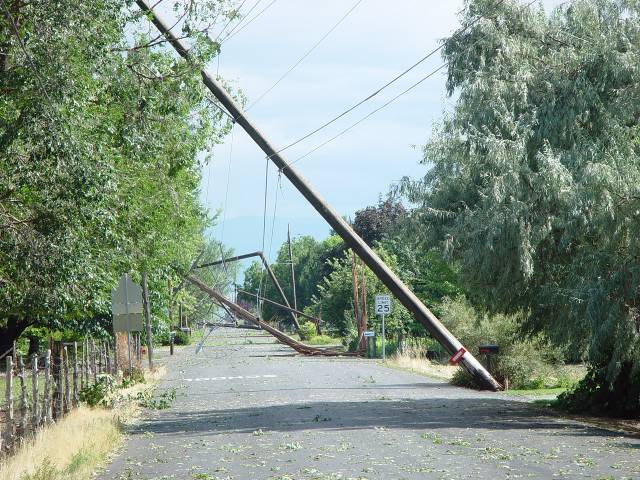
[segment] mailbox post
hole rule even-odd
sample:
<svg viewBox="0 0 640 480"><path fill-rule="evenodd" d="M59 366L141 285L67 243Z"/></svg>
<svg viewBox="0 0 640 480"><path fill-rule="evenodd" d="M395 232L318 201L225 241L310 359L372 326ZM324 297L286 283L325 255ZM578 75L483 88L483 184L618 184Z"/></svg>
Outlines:
<svg viewBox="0 0 640 480"><path fill-rule="evenodd" d="M486 344L484 345L479 345L479 356L484 357L485 361L485 365L489 372L493 375L495 368L495 358L499 351L499 346L495 344Z"/></svg>

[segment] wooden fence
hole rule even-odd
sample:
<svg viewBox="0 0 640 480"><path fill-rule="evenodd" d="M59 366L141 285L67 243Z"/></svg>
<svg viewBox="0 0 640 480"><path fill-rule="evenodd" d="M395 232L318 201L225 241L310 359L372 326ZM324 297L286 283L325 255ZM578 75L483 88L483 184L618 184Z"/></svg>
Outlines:
<svg viewBox="0 0 640 480"><path fill-rule="evenodd" d="M98 382L98 375L106 373L114 374L118 371L117 359L111 344L86 338L80 345L76 343L51 342L47 351L41 354L35 354L25 359L14 350L12 355L6 356L5 387L5 401L0 416L0 455L9 452L17 446L22 439L36 432L38 428L55 422L79 405L80 392L85 388Z"/></svg>

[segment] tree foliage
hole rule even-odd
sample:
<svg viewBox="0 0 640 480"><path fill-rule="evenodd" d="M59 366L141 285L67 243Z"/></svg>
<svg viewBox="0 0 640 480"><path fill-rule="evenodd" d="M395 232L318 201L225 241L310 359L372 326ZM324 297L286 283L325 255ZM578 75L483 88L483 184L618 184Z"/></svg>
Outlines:
<svg viewBox="0 0 640 480"><path fill-rule="evenodd" d="M404 183L408 197L420 207L424 237L442 246L460 266L464 286L489 309L509 313L526 311L529 327L547 332L560 343L568 343L575 358L587 350L594 405L611 413L636 414L640 411L640 317L638 311L640 280L638 226L640 164L639 160L640 50L640 4L632 0L577 0L555 10L550 16L514 1L495 3L488 0L470 1L462 17L465 25L482 14L483 18L443 47L448 66L448 91L458 97L452 112L446 116L425 149L424 163L431 168L422 181Z"/></svg>
<svg viewBox="0 0 640 480"><path fill-rule="evenodd" d="M203 232L210 220L198 200L200 169L207 158L199 155L219 143L229 127L217 109L212 109L195 66L189 66L165 47L160 38L147 35L147 21L124 2L39 1L25 2L4 2L0 29L0 283L0 351L29 325L46 325L55 328L97 328L108 325L110 291L121 273L149 271L152 292L166 292L153 303L166 316L167 298L166 279L174 275L170 265L188 266L204 243ZM202 35L202 19L218 9L229 15L224 2L205 2L191 9L178 2L183 31L190 31L196 63L207 62L220 48Z"/></svg>
<svg viewBox="0 0 640 480"><path fill-rule="evenodd" d="M378 205L374 206L369 206L356 212L353 223L353 227L356 232L367 244L371 246L375 243L389 238L397 232L397 228L405 218L407 213L402 203L393 197L384 200L380 199Z"/></svg>

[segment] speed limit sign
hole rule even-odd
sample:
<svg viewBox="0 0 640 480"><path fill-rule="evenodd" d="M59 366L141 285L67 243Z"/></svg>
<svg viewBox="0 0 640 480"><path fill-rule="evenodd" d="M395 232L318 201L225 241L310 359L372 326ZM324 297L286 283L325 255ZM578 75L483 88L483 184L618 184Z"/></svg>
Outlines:
<svg viewBox="0 0 640 480"><path fill-rule="evenodd" d="M391 299L389 295L376 295L375 300L375 313L378 315L389 315L391 312Z"/></svg>
<svg viewBox="0 0 640 480"><path fill-rule="evenodd" d="M381 316L381 330L382 352L382 358L385 359L385 315L389 315L391 312L391 299L389 295L376 295L375 300L375 313Z"/></svg>

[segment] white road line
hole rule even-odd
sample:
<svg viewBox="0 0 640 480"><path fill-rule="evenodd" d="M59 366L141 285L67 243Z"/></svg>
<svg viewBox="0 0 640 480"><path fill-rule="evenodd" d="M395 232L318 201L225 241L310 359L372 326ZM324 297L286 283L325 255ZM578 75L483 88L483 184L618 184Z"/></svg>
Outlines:
<svg viewBox="0 0 640 480"><path fill-rule="evenodd" d="M231 376L209 377L185 378L182 380L189 382L217 381L226 380L248 379L271 378L276 378L278 375L270 374L261 375Z"/></svg>

